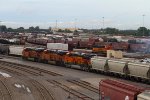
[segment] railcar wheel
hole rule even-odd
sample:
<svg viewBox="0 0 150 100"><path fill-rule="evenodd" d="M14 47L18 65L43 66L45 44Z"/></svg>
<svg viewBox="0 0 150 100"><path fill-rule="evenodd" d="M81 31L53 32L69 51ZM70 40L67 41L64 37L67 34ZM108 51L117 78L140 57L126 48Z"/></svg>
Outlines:
<svg viewBox="0 0 150 100"><path fill-rule="evenodd" d="M34 62L38 62L38 58L34 58Z"/></svg>
<svg viewBox="0 0 150 100"><path fill-rule="evenodd" d="M22 59L27 60L27 57L22 56Z"/></svg>
<svg viewBox="0 0 150 100"><path fill-rule="evenodd" d="M82 70L87 71L85 72L89 72L90 68L88 65L80 65L82 66Z"/></svg>
<svg viewBox="0 0 150 100"><path fill-rule="evenodd" d="M65 67L70 68L71 68L71 65L67 63L65 63Z"/></svg>
<svg viewBox="0 0 150 100"><path fill-rule="evenodd" d="M56 66L60 66L61 65L59 61L54 61L56 62Z"/></svg>
<svg viewBox="0 0 150 100"><path fill-rule="evenodd" d="M44 63L44 61L42 59L38 59L39 64L40 63Z"/></svg>
<svg viewBox="0 0 150 100"><path fill-rule="evenodd" d="M48 60L43 60L44 63L48 64Z"/></svg>

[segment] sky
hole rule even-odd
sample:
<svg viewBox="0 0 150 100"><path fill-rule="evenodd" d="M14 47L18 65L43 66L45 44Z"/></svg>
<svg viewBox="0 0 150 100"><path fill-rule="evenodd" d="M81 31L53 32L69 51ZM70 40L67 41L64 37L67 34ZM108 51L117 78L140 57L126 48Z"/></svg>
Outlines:
<svg viewBox="0 0 150 100"><path fill-rule="evenodd" d="M24 27L27 28L31 26L40 26L41 28L56 27L56 19L57 21L57 27L63 28L61 27L68 28L75 27L80 28L97 29L101 28L112 27L120 29L136 29L141 26L143 26L143 21L145 27L150 28L150 0L0 0L0 21L2 21L0 25L5 25L8 27L16 28L20 27ZM104 21L104 25L103 27L103 23ZM144 17L144 21L143 20Z"/></svg>

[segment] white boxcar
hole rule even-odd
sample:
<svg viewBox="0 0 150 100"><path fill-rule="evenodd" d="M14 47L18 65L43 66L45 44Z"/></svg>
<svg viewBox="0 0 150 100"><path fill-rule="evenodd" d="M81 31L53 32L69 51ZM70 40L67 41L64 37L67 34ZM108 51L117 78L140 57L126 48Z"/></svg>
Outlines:
<svg viewBox="0 0 150 100"><path fill-rule="evenodd" d="M91 58L91 61L92 69L98 70L105 71L105 66L107 59L106 57L101 57L95 56Z"/></svg>
<svg viewBox="0 0 150 100"><path fill-rule="evenodd" d="M137 100L150 100L150 90L147 90L137 96Z"/></svg>
<svg viewBox="0 0 150 100"><path fill-rule="evenodd" d="M128 67L130 72L130 76L134 76L148 79L150 78L150 65L146 64L142 64L138 63L140 64L136 63L128 63Z"/></svg>
<svg viewBox="0 0 150 100"><path fill-rule="evenodd" d="M68 50L68 44L58 43L47 43L47 49L53 49L64 50Z"/></svg>
<svg viewBox="0 0 150 100"><path fill-rule="evenodd" d="M11 55L22 56L22 52L24 48L23 46L9 46L9 54Z"/></svg>
<svg viewBox="0 0 150 100"><path fill-rule="evenodd" d="M109 71L112 72L122 74L124 74L124 70L126 66L127 67L126 65L128 63L126 61L118 60L108 60Z"/></svg>

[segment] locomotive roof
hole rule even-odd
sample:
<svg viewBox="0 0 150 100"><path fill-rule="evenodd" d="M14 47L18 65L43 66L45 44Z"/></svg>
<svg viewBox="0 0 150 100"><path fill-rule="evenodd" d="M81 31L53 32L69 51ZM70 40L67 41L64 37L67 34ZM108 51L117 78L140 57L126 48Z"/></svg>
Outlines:
<svg viewBox="0 0 150 100"><path fill-rule="evenodd" d="M35 51L44 51L46 49L44 48L36 48Z"/></svg>
<svg viewBox="0 0 150 100"><path fill-rule="evenodd" d="M34 50L36 48L32 47L27 47L24 49L29 50Z"/></svg>

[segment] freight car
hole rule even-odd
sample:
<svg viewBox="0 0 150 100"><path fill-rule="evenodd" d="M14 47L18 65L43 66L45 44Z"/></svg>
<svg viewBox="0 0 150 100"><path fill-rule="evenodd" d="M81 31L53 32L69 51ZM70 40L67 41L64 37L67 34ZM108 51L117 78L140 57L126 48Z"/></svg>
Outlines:
<svg viewBox="0 0 150 100"><path fill-rule="evenodd" d="M24 48L23 46L9 46L9 55L20 56L22 56L22 52Z"/></svg>
<svg viewBox="0 0 150 100"><path fill-rule="evenodd" d="M113 76L115 76L123 78L128 79L139 81L141 81L145 83L150 83L150 68L149 64L135 63L128 60L120 59L109 59L105 57L96 56L95 54L87 53L75 52L71 52L63 50L46 50L42 49L40 52L40 55L35 48L25 48L23 51L23 58L27 59L28 58L34 58L34 61L41 61L47 63L55 64L60 66L71 67L77 67L82 70L89 71L94 71L102 73ZM38 56L35 57L35 54L39 54Z"/></svg>
<svg viewBox="0 0 150 100"><path fill-rule="evenodd" d="M91 60L91 64L92 68L90 69L95 69L97 72L97 70L103 73L110 74L108 75L113 75L125 78L134 79L138 81L150 82L150 68L149 64L135 63L123 60L109 59L101 57L100 57L94 56L96 57L92 57Z"/></svg>
<svg viewBox="0 0 150 100"><path fill-rule="evenodd" d="M106 80L101 80L99 84L100 95L101 99L99 100L150 100L150 95L147 94L149 94L147 88L141 87L131 84L123 82L121 82L116 80L104 79Z"/></svg>

